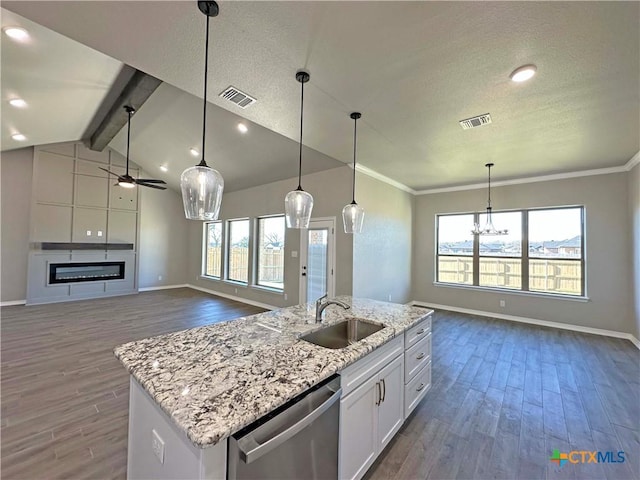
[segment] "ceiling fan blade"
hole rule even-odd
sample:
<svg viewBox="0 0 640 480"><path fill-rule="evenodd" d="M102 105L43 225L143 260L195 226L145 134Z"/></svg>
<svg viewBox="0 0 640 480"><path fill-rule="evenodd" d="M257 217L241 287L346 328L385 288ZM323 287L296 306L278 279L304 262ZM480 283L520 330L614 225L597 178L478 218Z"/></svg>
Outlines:
<svg viewBox="0 0 640 480"><path fill-rule="evenodd" d="M166 187L156 185L142 182L138 181L137 184L142 186L156 189L165 190L166 190Z"/></svg>
<svg viewBox="0 0 640 480"><path fill-rule="evenodd" d="M140 178L135 181L139 182L154 183L162 184L166 184L167 183L163 180L153 179L140 179Z"/></svg>
<svg viewBox="0 0 640 480"><path fill-rule="evenodd" d="M106 172L119 178L120 178L120 175L117 174L101 167L97 167L100 169Z"/></svg>

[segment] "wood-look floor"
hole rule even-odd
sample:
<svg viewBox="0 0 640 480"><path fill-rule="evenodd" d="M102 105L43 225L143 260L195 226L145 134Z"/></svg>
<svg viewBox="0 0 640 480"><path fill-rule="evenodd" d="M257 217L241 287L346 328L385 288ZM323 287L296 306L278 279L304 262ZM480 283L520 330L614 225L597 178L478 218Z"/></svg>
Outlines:
<svg viewBox="0 0 640 480"><path fill-rule="evenodd" d="M3 480L18 479L32 480L53 478L76 479L126 478L127 435L129 382L128 374L113 354L113 347L126 342L262 312L258 308L185 288L103 299L37 306L16 306L1 308L1 476Z"/></svg>
<svg viewBox="0 0 640 480"><path fill-rule="evenodd" d="M367 480L408 479L603 479L616 480L640 478L640 351L629 341L448 312L439 311L434 314L433 329L432 389L367 474ZM549 460L554 448L566 453L572 450L626 452L626 462L614 464L566 464L560 468Z"/></svg>
<svg viewBox="0 0 640 480"><path fill-rule="evenodd" d="M448 312L435 312L433 324L433 386L429 394L367 474L368 479L497 479L592 478L613 479L640 478L640 352L628 341L550 329ZM259 312L257 308L187 289L176 289L115 298L32 307L2 307L1 343L2 353L1 477L7 479L84 478L90 479L125 478L128 410L128 375L111 353L114 346L124 342ZM622 464L597 464L556 466L548 461L552 450L625 450L628 460Z"/></svg>

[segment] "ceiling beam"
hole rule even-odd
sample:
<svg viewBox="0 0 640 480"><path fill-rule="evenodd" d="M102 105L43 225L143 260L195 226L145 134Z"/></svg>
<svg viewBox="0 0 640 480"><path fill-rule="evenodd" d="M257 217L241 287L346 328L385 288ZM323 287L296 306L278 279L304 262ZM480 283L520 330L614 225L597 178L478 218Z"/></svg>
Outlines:
<svg viewBox="0 0 640 480"><path fill-rule="evenodd" d="M138 110L163 81L127 65L124 66L83 135L84 142L91 150L102 151L112 140L127 122L128 116L123 107L128 104Z"/></svg>

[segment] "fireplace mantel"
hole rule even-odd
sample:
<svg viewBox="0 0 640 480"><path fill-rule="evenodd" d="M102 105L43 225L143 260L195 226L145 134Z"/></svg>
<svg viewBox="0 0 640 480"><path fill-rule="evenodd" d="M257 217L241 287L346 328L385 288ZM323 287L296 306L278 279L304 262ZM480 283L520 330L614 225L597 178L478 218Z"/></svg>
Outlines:
<svg viewBox="0 0 640 480"><path fill-rule="evenodd" d="M43 250L98 250L102 251L107 250L134 250L134 243L93 243L71 242L42 242L32 244L34 249Z"/></svg>

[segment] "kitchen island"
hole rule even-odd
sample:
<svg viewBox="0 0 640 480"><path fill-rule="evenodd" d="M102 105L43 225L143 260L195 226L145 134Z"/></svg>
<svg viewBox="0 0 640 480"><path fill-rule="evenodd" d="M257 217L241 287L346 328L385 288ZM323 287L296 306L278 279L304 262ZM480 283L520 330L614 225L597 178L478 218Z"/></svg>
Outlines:
<svg viewBox="0 0 640 480"><path fill-rule="evenodd" d="M125 344L115 348L115 354L131 375L128 478L148 477L159 478L226 478L226 438L333 375L341 372L427 318L432 312L421 308L344 296L337 299L352 305L348 311L334 305L326 309L322 325L315 322L314 304L305 304ZM345 348L329 349L301 340L300 336L349 317L356 317L384 325L381 330ZM187 465L191 459L193 467Z"/></svg>

